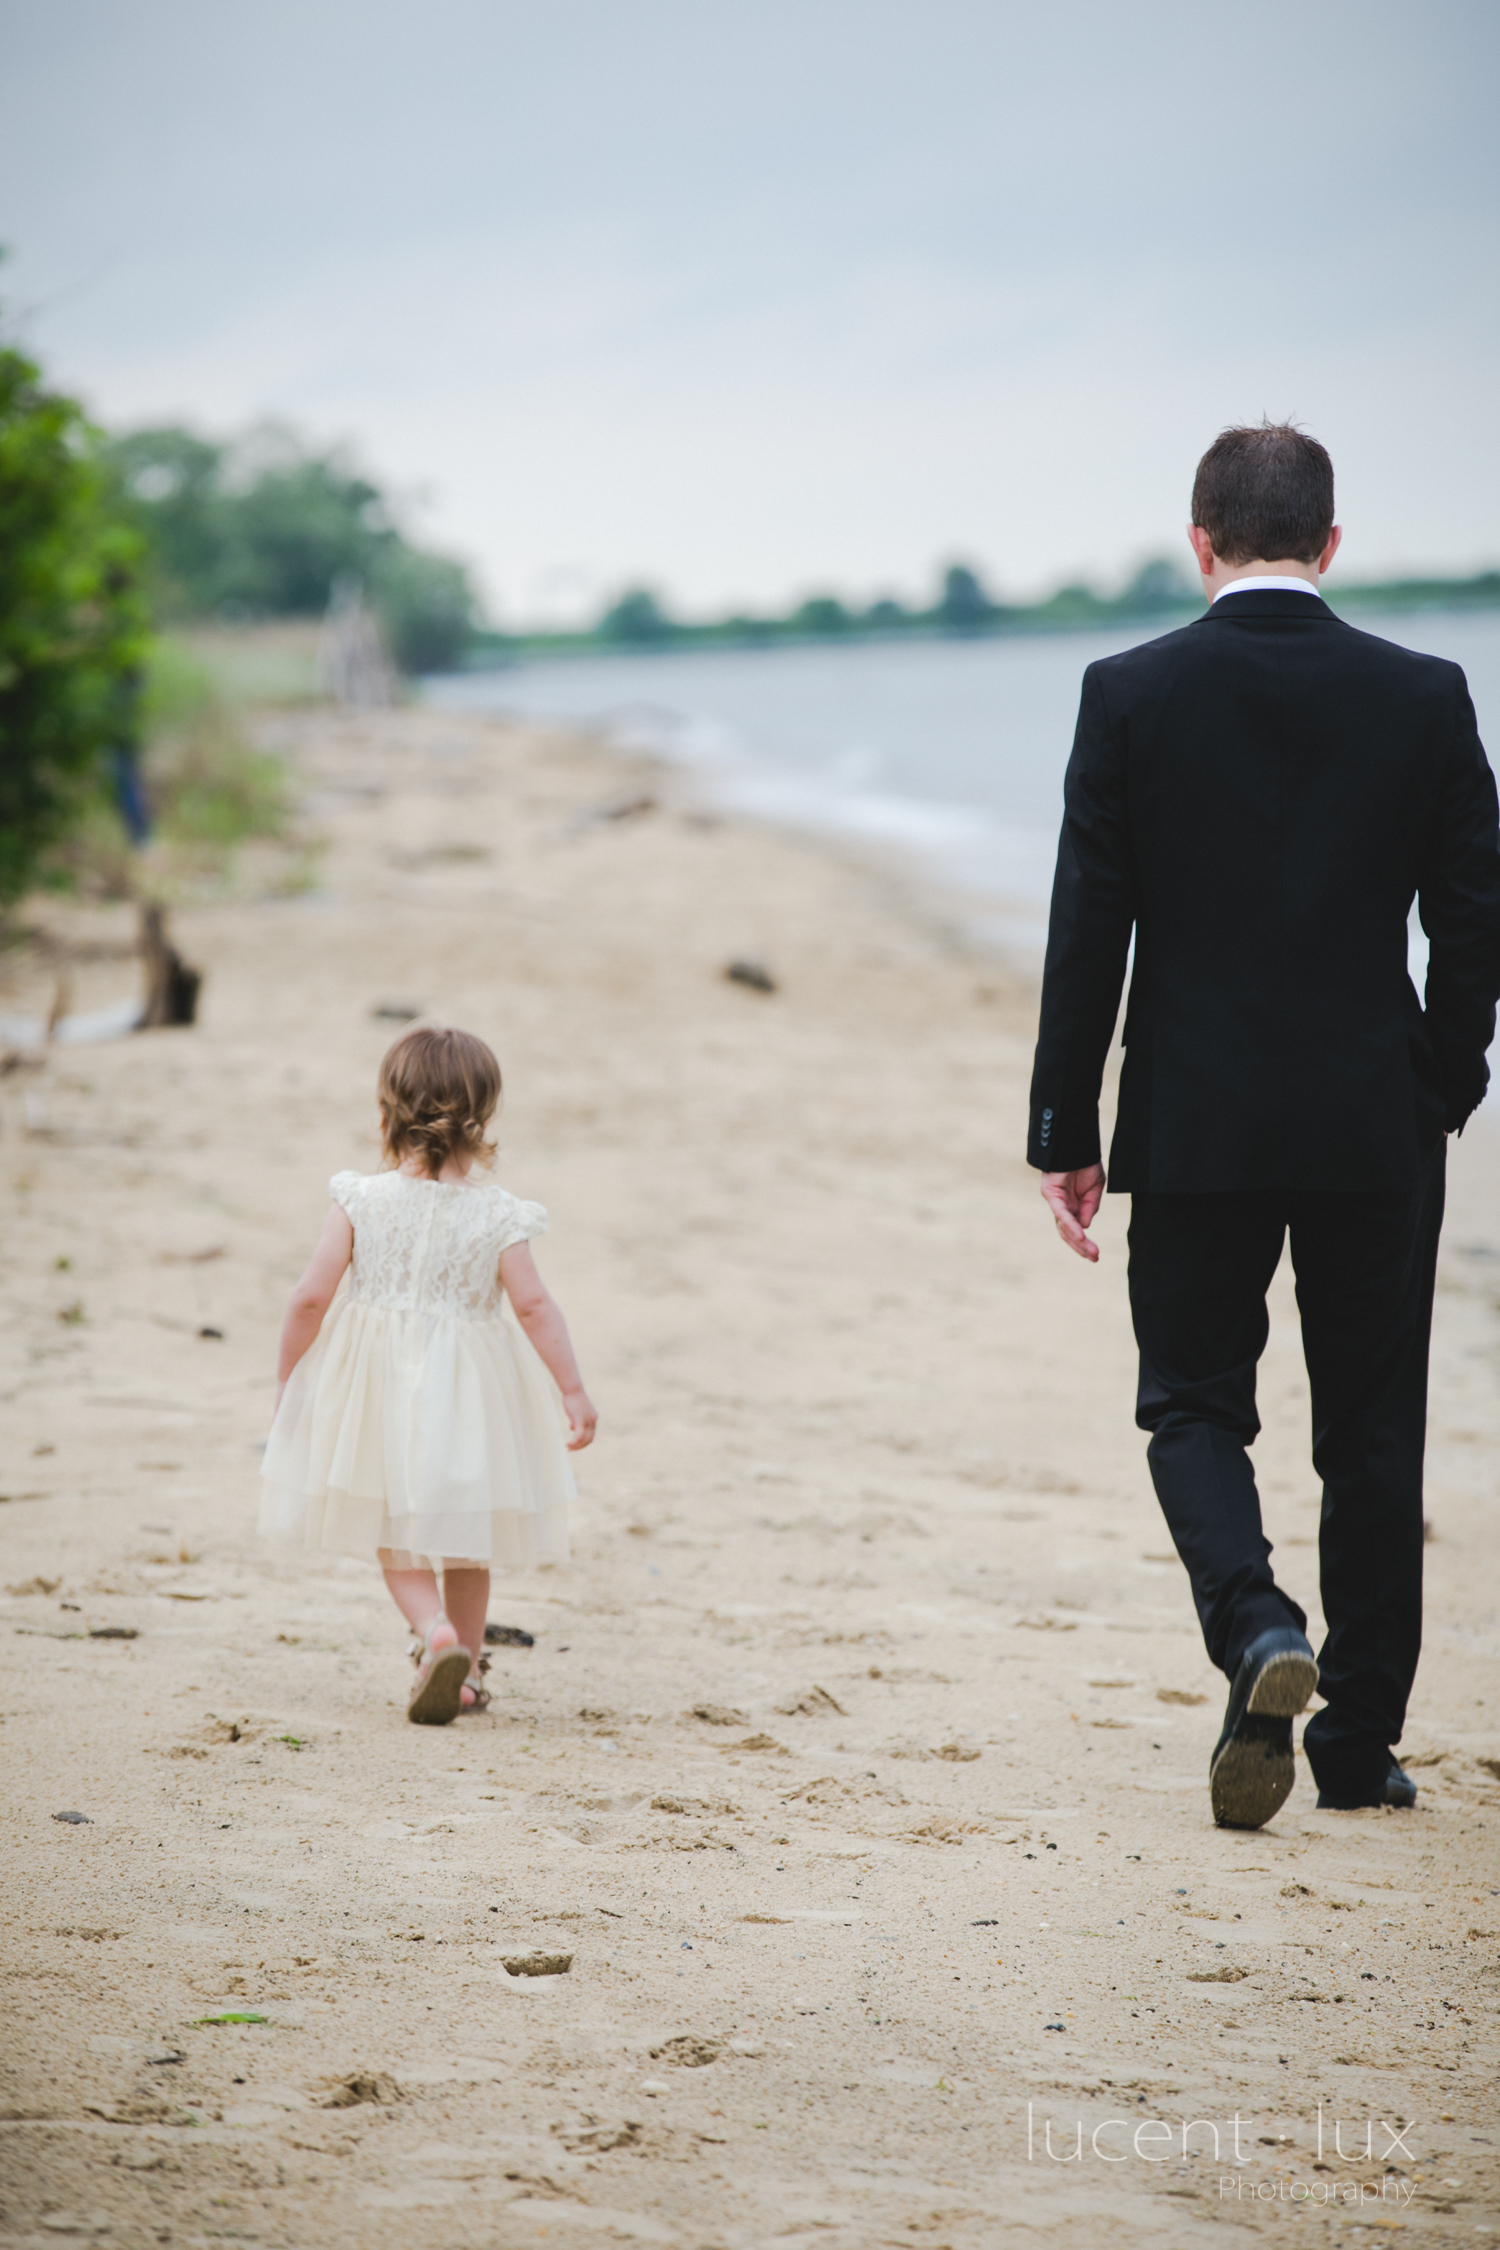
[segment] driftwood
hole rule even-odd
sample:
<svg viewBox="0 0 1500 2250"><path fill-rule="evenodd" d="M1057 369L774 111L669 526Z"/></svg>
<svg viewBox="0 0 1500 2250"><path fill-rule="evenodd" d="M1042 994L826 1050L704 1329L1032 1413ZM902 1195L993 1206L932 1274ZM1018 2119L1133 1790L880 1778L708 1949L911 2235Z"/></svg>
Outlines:
<svg viewBox="0 0 1500 2250"><path fill-rule="evenodd" d="M201 971L186 963L167 938L165 909L156 902L141 907L139 948L146 969L146 997L137 1028L144 1029L191 1025L195 1020L202 981Z"/></svg>
<svg viewBox="0 0 1500 2250"><path fill-rule="evenodd" d="M399 700L399 683L377 620L355 579L342 574L333 585L321 637L320 666L325 688L340 706L355 708L393 707Z"/></svg>

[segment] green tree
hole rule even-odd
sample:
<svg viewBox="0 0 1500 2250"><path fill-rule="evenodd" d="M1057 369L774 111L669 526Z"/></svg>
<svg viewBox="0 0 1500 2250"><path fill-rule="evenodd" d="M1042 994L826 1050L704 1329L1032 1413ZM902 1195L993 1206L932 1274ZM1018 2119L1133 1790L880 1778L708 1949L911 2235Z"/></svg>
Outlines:
<svg viewBox="0 0 1500 2250"><path fill-rule="evenodd" d="M371 572L370 595L384 626L399 669L410 674L428 674L456 668L477 632L476 602L467 571L456 561L414 549L402 542L384 554Z"/></svg>
<svg viewBox="0 0 1500 2250"><path fill-rule="evenodd" d="M853 619L843 603L833 596L814 596L803 602L790 616L787 623L797 632L825 636L844 634L852 628Z"/></svg>
<svg viewBox="0 0 1500 2250"><path fill-rule="evenodd" d="M1118 598L1116 606L1129 615L1147 615L1191 605L1195 599L1197 589L1175 562L1166 558L1155 558L1144 563Z"/></svg>
<svg viewBox="0 0 1500 2250"><path fill-rule="evenodd" d="M937 605L937 615L946 626L955 631L973 630L985 624L994 614L994 605L976 572L968 566L954 563L944 571L942 592Z"/></svg>
<svg viewBox="0 0 1500 2250"><path fill-rule="evenodd" d="M146 611L139 587L139 540L123 519L100 458L98 437L75 400L46 388L39 367L15 349L0 347L0 910L14 903L34 879L43 854L61 838L103 786L110 751L130 746L139 678L146 645Z"/></svg>
<svg viewBox="0 0 1500 2250"><path fill-rule="evenodd" d="M669 637L675 630L673 622L664 612L655 594L648 589L638 588L627 591L601 618L597 630L605 638L636 645L658 643Z"/></svg>
<svg viewBox="0 0 1500 2250"><path fill-rule="evenodd" d="M313 451L290 429L267 423L226 444L169 425L139 430L113 440L107 452L125 507L146 541L155 596L167 617L265 618L322 614L336 580L353 579L365 588L385 628L398 663L409 672L445 669L460 660L475 625L477 603L464 565L412 545L379 487L341 450Z"/></svg>

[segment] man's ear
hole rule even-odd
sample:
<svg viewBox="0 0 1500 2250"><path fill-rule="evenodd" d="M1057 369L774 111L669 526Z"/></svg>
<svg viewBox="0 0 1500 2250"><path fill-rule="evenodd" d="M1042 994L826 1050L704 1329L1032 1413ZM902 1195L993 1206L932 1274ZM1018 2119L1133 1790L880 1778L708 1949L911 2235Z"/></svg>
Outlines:
<svg viewBox="0 0 1500 2250"><path fill-rule="evenodd" d="M1194 524L1187 527L1187 534L1201 574L1206 578L1211 575L1216 559L1209 534L1200 526Z"/></svg>
<svg viewBox="0 0 1500 2250"><path fill-rule="evenodd" d="M1341 544L1342 536L1342 528L1336 525L1332 529L1327 543L1318 559L1318 568L1320 575L1329 569Z"/></svg>

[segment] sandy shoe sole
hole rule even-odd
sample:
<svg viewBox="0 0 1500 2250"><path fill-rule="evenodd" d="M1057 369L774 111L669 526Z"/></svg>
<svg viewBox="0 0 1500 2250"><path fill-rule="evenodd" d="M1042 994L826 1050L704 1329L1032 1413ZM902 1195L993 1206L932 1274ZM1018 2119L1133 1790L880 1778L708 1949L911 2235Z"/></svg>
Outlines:
<svg viewBox="0 0 1500 2250"><path fill-rule="evenodd" d="M1318 1684L1318 1668L1312 1656L1289 1651L1272 1656L1256 1676L1246 1708L1249 1715L1271 1718L1291 1718L1304 1710Z"/></svg>
<svg viewBox="0 0 1500 2250"><path fill-rule="evenodd" d="M415 1724L445 1725L457 1716L461 1708L461 1693L470 1670L471 1654L462 1648L452 1648L434 1657L425 1677L414 1690L408 1706L408 1719Z"/></svg>
<svg viewBox="0 0 1500 2250"><path fill-rule="evenodd" d="M1247 1715L1214 1760L1210 1780L1212 1812L1217 1825L1256 1830L1273 1817L1292 1792L1295 1776L1290 1717L1273 1718Z"/></svg>

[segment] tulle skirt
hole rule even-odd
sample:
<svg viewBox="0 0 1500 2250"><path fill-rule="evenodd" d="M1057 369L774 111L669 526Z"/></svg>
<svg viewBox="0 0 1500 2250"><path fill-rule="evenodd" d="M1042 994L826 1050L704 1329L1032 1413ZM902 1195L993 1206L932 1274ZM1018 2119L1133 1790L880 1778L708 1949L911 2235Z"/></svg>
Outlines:
<svg viewBox="0 0 1500 2250"><path fill-rule="evenodd" d="M394 1311L344 1299L288 1381L264 1456L260 1531L276 1541L301 1548L417 1563L467 1562L513 1568L568 1559L567 1512L575 1490L557 1389L527 1339L509 1319L463 1320L446 1313Z"/></svg>

